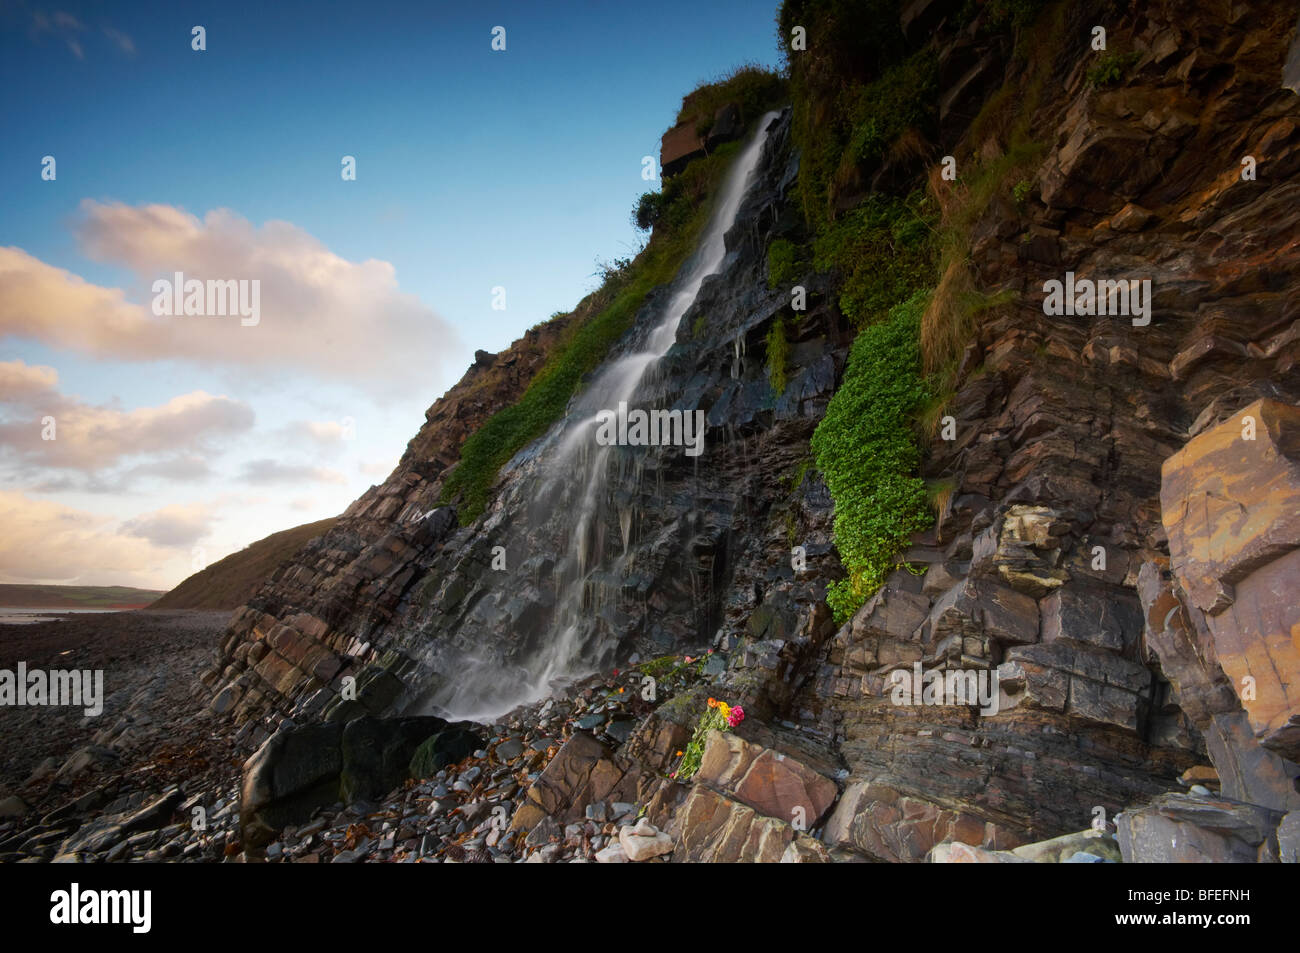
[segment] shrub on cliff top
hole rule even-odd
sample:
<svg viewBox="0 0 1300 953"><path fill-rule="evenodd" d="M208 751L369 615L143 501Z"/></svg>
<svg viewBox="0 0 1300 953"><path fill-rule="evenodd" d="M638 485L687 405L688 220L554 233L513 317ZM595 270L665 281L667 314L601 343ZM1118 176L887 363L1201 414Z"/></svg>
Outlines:
<svg viewBox="0 0 1300 953"><path fill-rule="evenodd" d="M846 622L898 564L896 555L912 534L927 528L932 521L924 481L913 475L921 458L910 421L930 395L921 373L918 337L920 318L926 304L926 295L920 292L891 310L886 319L861 331L853 343L844 377L811 441L817 467L824 477L835 504L834 538L848 577L829 586L827 598L838 623Z"/></svg>
<svg viewBox="0 0 1300 953"><path fill-rule="evenodd" d="M696 134L705 135L711 128L715 114L723 106L733 102L739 106L741 125L745 126L783 101L786 96L786 81L774 71L753 63L739 66L717 79L701 85L684 97L676 119L680 123L693 117L697 119Z"/></svg>

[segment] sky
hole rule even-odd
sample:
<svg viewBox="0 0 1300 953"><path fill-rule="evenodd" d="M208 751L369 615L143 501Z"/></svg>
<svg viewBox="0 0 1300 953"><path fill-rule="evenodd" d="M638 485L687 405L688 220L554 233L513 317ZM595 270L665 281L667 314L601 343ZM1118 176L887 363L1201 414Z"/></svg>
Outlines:
<svg viewBox="0 0 1300 953"><path fill-rule="evenodd" d="M0 2L0 581L170 588L194 571L275 531L337 514L392 470L430 404L465 373L476 349L498 351L596 286L597 261L630 256L641 242L628 217L638 195L660 183L642 180L643 156L654 155L686 92L744 62L778 65L773 0L470 3ZM243 309L208 298L209 285L244 293Z"/></svg>

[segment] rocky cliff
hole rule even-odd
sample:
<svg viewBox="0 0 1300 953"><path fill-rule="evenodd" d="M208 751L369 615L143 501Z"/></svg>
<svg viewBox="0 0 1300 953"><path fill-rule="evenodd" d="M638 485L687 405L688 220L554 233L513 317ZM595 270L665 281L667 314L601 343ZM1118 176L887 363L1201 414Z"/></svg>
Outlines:
<svg viewBox="0 0 1300 953"><path fill-rule="evenodd" d="M1300 726L1294 678L1300 499L1300 98L1283 83L1297 22L1291 2L1228 5L1054 3L1003 30L991 5L958 17L945 3L910 2L898 13L901 36L936 65L937 124L915 128L873 168L841 167L829 205L840 212L876 192L902 194L924 183L966 252L940 274L921 334L935 334L935 308L974 294L985 303L955 338L932 436L926 431L921 475L937 487L935 527L914 537L902 567L842 626L826 605L826 586L840 578L828 486L808 464L808 443L841 379L856 329L841 307L842 274L809 271L784 281L770 273L773 242L805 240L807 199L790 111L764 125L762 154L730 232L723 267L705 282L639 396L647 405L707 411L707 452L692 459L673 446L615 453L600 519L575 541L572 510L536 513L558 427L503 467L488 512L464 528L440 496L466 434L517 394L547 355L547 327L477 366L434 407L395 474L356 503L236 614L207 681L217 706L262 738L289 723L424 711L472 668L520 674L553 638L565 571L581 548L583 624L572 677L713 647L709 684L751 713L733 736L715 734L692 786L665 777L708 688L675 699L610 748L577 731L529 787L509 796L519 848L544 824L573 823L611 793L646 804L655 828L669 830L678 859L991 859L1095 824L1116 830L1126 859L1159 859L1190 839L1196 859L1272 859L1294 848ZM997 674L998 711L894 703L894 673L914 668ZM1097 314L1096 298L1050 314L1047 282L1149 281L1149 313ZM652 294L606 364L639 352L673 288ZM980 184L961 170L995 168L1005 158L1025 175L969 202ZM772 328L780 321L788 350L774 386ZM1166 792L1215 777L1220 791ZM792 312L792 285L805 290L808 309ZM1093 47L1094 26L1105 25L1108 55ZM947 155L960 177L939 173Z"/></svg>

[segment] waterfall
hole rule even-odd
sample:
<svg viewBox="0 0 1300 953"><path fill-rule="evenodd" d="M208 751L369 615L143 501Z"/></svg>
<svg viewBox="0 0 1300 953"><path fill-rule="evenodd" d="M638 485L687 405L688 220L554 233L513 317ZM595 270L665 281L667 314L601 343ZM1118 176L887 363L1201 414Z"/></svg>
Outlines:
<svg viewBox="0 0 1300 953"><path fill-rule="evenodd" d="M507 529L516 549L526 549L530 538L559 513L572 528L562 558L554 570L555 599L550 636L528 657L506 665L464 657L431 700L432 709L450 717L486 721L545 695L556 683L585 676L611 660L619 635L603 632L607 615L617 615L618 589L630 566L629 552L634 525L630 503L613 504L611 497L622 488L633 494L640 483L643 463L621 461L622 447L596 444L599 411L635 404L649 373L674 344L680 322L695 300L705 278L718 272L726 256L724 236L732 226L762 154L767 129L777 113L766 114L728 172L695 253L679 273L642 350L619 357L600 370L558 425L543 439L537 467L522 478L538 481L523 512L513 514ZM605 554L605 523L617 525L623 553ZM662 468L656 468L657 486L662 480ZM615 565L603 567L607 554Z"/></svg>

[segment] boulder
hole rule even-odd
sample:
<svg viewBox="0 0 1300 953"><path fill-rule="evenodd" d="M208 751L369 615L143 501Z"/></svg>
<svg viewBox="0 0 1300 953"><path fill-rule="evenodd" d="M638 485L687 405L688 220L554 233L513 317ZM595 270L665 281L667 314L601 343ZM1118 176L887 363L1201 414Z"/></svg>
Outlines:
<svg viewBox="0 0 1300 953"><path fill-rule="evenodd" d="M780 860L781 863L832 863L829 853L821 842L805 834L799 834L788 845Z"/></svg>
<svg viewBox="0 0 1300 953"><path fill-rule="evenodd" d="M1141 808L1122 812L1115 819L1120 850L1125 863L1249 863L1275 860L1279 857L1277 831L1284 817L1281 812L1228 799L1177 793L1169 793Z"/></svg>
<svg viewBox="0 0 1300 953"><path fill-rule="evenodd" d="M731 732L711 731L708 736L696 781L710 786L749 806L765 816L779 819L804 830L812 829L839 793L835 782L813 770L794 758L746 741Z"/></svg>
<svg viewBox="0 0 1300 953"><path fill-rule="evenodd" d="M946 842L935 845L926 858L931 863L1033 863L1030 859L1020 857L1011 852L992 850L959 842Z"/></svg>
<svg viewBox="0 0 1300 953"><path fill-rule="evenodd" d="M1162 520L1169 538L1170 567L1192 613L1190 624L1211 633L1215 658L1248 716L1251 729L1263 747L1289 762L1300 762L1300 691L1293 676L1300 668L1300 603L1293 595L1300 587L1300 409L1265 398L1251 403L1221 423L1198 434L1162 466Z"/></svg>
<svg viewBox="0 0 1300 953"><path fill-rule="evenodd" d="M431 736L420 744L411 758L409 766L409 776L418 779L431 777L448 765L456 763L467 757L482 744L482 737L476 732L464 726L451 726ZM504 758L517 748L516 755L522 751L519 741L506 741L496 748L497 757Z"/></svg>
<svg viewBox="0 0 1300 953"><path fill-rule="evenodd" d="M1121 851L1114 837L1106 832L1090 829L1084 831L1063 835L1043 841L1034 842L1016 847L1010 851L1014 856L1037 863L1058 863L1071 862L1070 858L1082 853L1090 855L1107 862L1121 862Z"/></svg>
<svg viewBox="0 0 1300 953"><path fill-rule="evenodd" d="M332 803L338 799L338 780L342 767L341 741L344 725L339 722L321 725L281 730L266 740L244 765L241 792L241 817L242 839L246 846L256 847L272 842L277 831L286 825L307 820L317 807Z"/></svg>
<svg viewBox="0 0 1300 953"><path fill-rule="evenodd" d="M585 819L586 804L609 800L623 800L625 795L635 798L635 776L628 776L613 760L612 751L590 734L578 730L559 750L536 781L528 789L525 801L518 807L512 820L512 829L531 830L543 816L549 816L562 824Z"/></svg>
<svg viewBox="0 0 1300 953"><path fill-rule="evenodd" d="M880 784L857 780L846 789L824 827L821 840L829 847L849 850L875 860L890 862L921 862L938 843L946 842L993 848L1008 846L1006 835L996 826L970 813L951 810Z"/></svg>
<svg viewBox="0 0 1300 953"><path fill-rule="evenodd" d="M1161 493L1162 521L1168 535L1172 569L1194 607L1215 615L1233 602L1233 587L1253 572L1300 546L1300 409L1266 399L1248 405L1221 424L1195 437L1163 463ZM1247 439L1250 421L1254 427L1254 439Z"/></svg>
<svg viewBox="0 0 1300 953"><path fill-rule="evenodd" d="M482 745L483 738L465 726L451 726L441 718L427 716L389 719L363 717L346 722L341 739L342 762L339 793L345 804L361 800L378 801L409 777L415 754L426 741L432 741L425 762L443 761L440 767L461 759ZM445 733L448 737L443 741L439 741Z"/></svg>
<svg viewBox="0 0 1300 953"><path fill-rule="evenodd" d="M380 800L408 777L414 754L426 740L448 733L447 749L479 748L484 741L465 723L450 725L442 719L430 716L392 719L360 718L349 721L283 729L270 737L244 765L240 808L242 837L246 846L259 847L273 840L276 832L287 825L306 821L317 808L340 801ZM429 749L437 755L437 741Z"/></svg>
<svg viewBox="0 0 1300 953"><path fill-rule="evenodd" d="M595 859L597 863L628 863L629 859L620 842L615 842L596 852Z"/></svg>
<svg viewBox="0 0 1300 953"><path fill-rule="evenodd" d="M738 104L728 103L718 108L713 117L713 121L706 138L707 149L711 150L724 143L740 138L744 132L741 110Z"/></svg>
<svg viewBox="0 0 1300 953"><path fill-rule="evenodd" d="M695 785L675 816L684 860L693 862L742 863L779 863L796 833L790 825L777 819L763 816L738 801L723 796L703 785Z"/></svg>
<svg viewBox="0 0 1300 953"><path fill-rule="evenodd" d="M673 851L674 847L672 838L651 825L639 825L635 828L623 826L619 831L619 842L628 860L632 862L642 862Z"/></svg>

